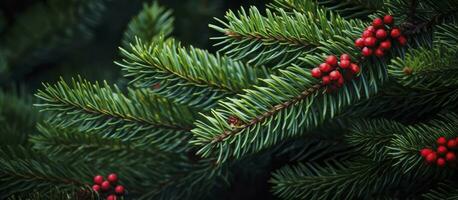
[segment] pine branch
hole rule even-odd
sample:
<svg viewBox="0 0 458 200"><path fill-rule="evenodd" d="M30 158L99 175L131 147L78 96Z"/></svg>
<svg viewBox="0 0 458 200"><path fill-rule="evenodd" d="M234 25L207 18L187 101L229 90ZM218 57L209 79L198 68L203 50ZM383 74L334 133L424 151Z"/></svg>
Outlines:
<svg viewBox="0 0 458 200"><path fill-rule="evenodd" d="M173 30L173 26L174 18L172 15L172 11L161 6L155 0L151 5L144 3L143 8L138 15L133 18L129 23L123 37L122 42L124 48L129 48L129 45L135 43L135 37L137 37L141 40L148 44L162 36L163 37L167 37L171 34Z"/></svg>
<svg viewBox="0 0 458 200"><path fill-rule="evenodd" d="M129 89L128 95L124 95L115 85L113 89L105 82L102 86L98 83L93 84L80 78L77 80L73 80L70 86L62 80L53 86L45 84L45 90L39 90L36 96L45 101L35 105L50 114L47 121L54 126L61 127L75 127L82 132L90 131L92 132L96 131L100 134L109 137L124 139L133 138L150 138L149 142L156 144L158 148L166 150L176 150L171 148L176 148L181 149L186 145L189 131L192 126L194 115L190 110L183 106L172 103L165 99L152 94L144 90L135 90Z"/></svg>
<svg viewBox="0 0 458 200"><path fill-rule="evenodd" d="M401 84L407 87L432 91L449 87L455 88L458 84L458 81L455 79L458 74L456 74L458 63L456 59L458 55L458 49L456 45L455 48L451 48L437 47L431 50L424 48L413 50L408 53L402 58L399 57L393 60L388 69L390 75L394 78Z"/></svg>
<svg viewBox="0 0 458 200"><path fill-rule="evenodd" d="M50 160L44 155L24 148L20 146L13 147L9 146L0 147L0 186L1 190L0 197L5 198L11 195L25 193L32 191L39 191L43 194L57 189L62 192L87 191L84 187L86 182L90 182L92 171L88 166L81 165L77 167L74 167L61 162L57 163Z"/></svg>
<svg viewBox="0 0 458 200"><path fill-rule="evenodd" d="M121 63L117 63L127 72L126 77L133 77L132 82L140 87L155 88L155 92L177 102L199 108L208 109L214 105L217 100L236 94L258 82L258 78L265 77L265 73L261 70L251 68L245 66L241 63L218 55L212 55L205 51L193 47L187 48L182 47L179 43L172 39L165 41L157 41L157 43L146 45L141 40L137 40L136 46L131 46L131 50L120 49L125 59Z"/></svg>
<svg viewBox="0 0 458 200"><path fill-rule="evenodd" d="M455 183L448 181L447 181L439 183L435 188L432 189L428 192L422 195L423 198L427 200L449 200L458 199L458 185Z"/></svg>
<svg viewBox="0 0 458 200"><path fill-rule="evenodd" d="M260 66L264 65L275 68L279 68L286 67L291 64L302 64L298 58L305 55L315 52L320 52L320 47L327 46L321 42L326 40L329 44L342 39L340 38L356 38L364 24L358 20L345 20L339 16L321 9L305 14L295 12L290 15L283 10L279 9L278 14L266 9L266 16L262 16L255 7L251 7L247 12L242 8L237 14L231 11L226 14L226 22L218 20L222 25L210 25L210 27L226 35L215 39L222 41L216 45L225 45L220 51L225 52L225 54L236 59L245 59L250 64L256 66Z"/></svg>
<svg viewBox="0 0 458 200"><path fill-rule="evenodd" d="M247 154L257 152L279 142L306 132L341 113L346 107L370 96L375 93L385 78L384 63L362 63L364 71L358 79L350 82L337 92L330 94L324 92L316 79L311 77L308 69L301 68L296 65L285 70L280 70L280 76L271 75L271 78L262 80L263 84L247 90L245 94L219 102L218 107L212 110L210 114L204 116L206 120L200 120L195 123L196 128L192 130L195 138L190 142L200 147L199 154L206 158L212 155L217 157L218 162L223 162L233 157L239 158ZM311 66L316 66L323 58L318 56L309 56L307 60ZM240 119L240 124L230 125L227 119L232 116Z"/></svg>

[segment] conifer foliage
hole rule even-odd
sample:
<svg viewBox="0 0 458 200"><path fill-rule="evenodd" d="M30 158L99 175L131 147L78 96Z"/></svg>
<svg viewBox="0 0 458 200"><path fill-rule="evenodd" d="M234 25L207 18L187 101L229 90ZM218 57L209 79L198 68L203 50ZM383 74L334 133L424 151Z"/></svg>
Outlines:
<svg viewBox="0 0 458 200"><path fill-rule="evenodd" d="M232 187L236 184L235 171L240 168L256 174L258 163L269 163L271 195L281 199L452 199L458 196L457 168L458 128L458 64L458 2L453 0L336 1L304 0L275 0L264 10L254 7L228 11L225 17L208 26L222 35L213 39L220 50L215 53L180 43L173 35L173 12L155 3L147 4L129 24L120 48L121 58L115 62L130 81L126 88L104 82L92 82L79 77L69 81L61 80L56 83L45 83L36 95L40 101L34 105L43 113L44 119L38 122L36 134L29 135L18 134L11 137L19 137L15 143L0 143L0 198L19 199L35 198L89 199L222 199L221 194L230 195ZM0 95L0 104L8 100Z"/></svg>

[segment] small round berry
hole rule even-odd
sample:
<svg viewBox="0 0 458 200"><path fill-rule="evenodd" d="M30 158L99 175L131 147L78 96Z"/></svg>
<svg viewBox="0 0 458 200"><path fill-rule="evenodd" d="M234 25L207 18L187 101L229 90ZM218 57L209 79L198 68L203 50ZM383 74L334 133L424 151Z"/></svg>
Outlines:
<svg viewBox="0 0 458 200"><path fill-rule="evenodd" d="M438 151L436 152L440 155L445 155L448 151L446 147L444 146L439 146L436 151Z"/></svg>
<svg viewBox="0 0 458 200"><path fill-rule="evenodd" d="M457 143L456 140L452 139L447 142L447 147L450 149L455 149L457 147Z"/></svg>
<svg viewBox="0 0 458 200"><path fill-rule="evenodd" d="M385 49L383 50L387 50L391 48L391 41L387 40L384 41L380 43L380 48Z"/></svg>
<svg viewBox="0 0 458 200"><path fill-rule="evenodd" d="M363 56L367 57L371 55L372 55L373 52L372 49L368 48L369 47L364 47L362 50L362 52Z"/></svg>
<svg viewBox="0 0 458 200"><path fill-rule="evenodd" d="M383 25L383 20L380 18L375 18L372 23L372 27L373 26L376 28L382 27Z"/></svg>
<svg viewBox="0 0 458 200"><path fill-rule="evenodd" d="M350 67L351 72L352 74L356 74L360 72L360 68L357 64L353 63L352 63Z"/></svg>
<svg viewBox="0 0 458 200"><path fill-rule="evenodd" d="M322 84L325 85L329 85L331 82L331 80L329 76L323 76L322 79Z"/></svg>
<svg viewBox="0 0 458 200"><path fill-rule="evenodd" d="M337 80L342 77L341 73L339 71L336 70L332 71L329 75L330 79L333 80Z"/></svg>
<svg viewBox="0 0 458 200"><path fill-rule="evenodd" d="M369 26L365 29L371 32L375 32L376 30L377 29L373 26Z"/></svg>
<svg viewBox="0 0 458 200"><path fill-rule="evenodd" d="M437 157L437 154L434 152L432 152L426 156L426 160L428 163L432 163L436 161Z"/></svg>
<svg viewBox="0 0 458 200"><path fill-rule="evenodd" d="M366 31L363 31L362 37L365 38L374 36L374 32L368 30L364 30Z"/></svg>
<svg viewBox="0 0 458 200"><path fill-rule="evenodd" d="M340 57L341 62L343 60L347 60L351 61L351 59L350 55L346 54L342 54Z"/></svg>
<svg viewBox="0 0 458 200"><path fill-rule="evenodd" d="M380 58L381 57L383 57L385 53L384 53L383 49L379 48L378 47L375 51L375 55Z"/></svg>
<svg viewBox="0 0 458 200"><path fill-rule="evenodd" d="M344 69L348 68L349 67L351 63L350 60L342 60L342 58L339 64L340 67Z"/></svg>
<svg viewBox="0 0 458 200"><path fill-rule="evenodd" d="M401 32L400 29L396 28L394 28L392 29L390 34L392 38L396 38L400 36L401 36Z"/></svg>
<svg viewBox="0 0 458 200"><path fill-rule="evenodd" d="M97 176L94 176L93 181L94 183L99 185L102 184L102 183L104 180L103 176L99 175L95 175Z"/></svg>
<svg viewBox="0 0 458 200"><path fill-rule="evenodd" d="M438 145L446 145L447 143L447 139L444 137L442 136L438 138L436 142L437 142Z"/></svg>
<svg viewBox="0 0 458 200"><path fill-rule="evenodd" d="M444 167L446 163L445 159L443 158L438 158L436 164L437 162L437 166L442 167Z"/></svg>
<svg viewBox="0 0 458 200"><path fill-rule="evenodd" d="M342 87L343 86L345 81L343 77L341 76L337 81L336 86L338 87Z"/></svg>
<svg viewBox="0 0 458 200"><path fill-rule="evenodd" d="M405 36L402 35L397 38L398 42L402 45L400 46L405 46L407 44L407 40Z"/></svg>
<svg viewBox="0 0 458 200"><path fill-rule="evenodd" d="M364 39L364 42L365 46L369 46L370 47L375 46L375 45L377 41L378 40L374 37L368 37Z"/></svg>
<svg viewBox="0 0 458 200"><path fill-rule="evenodd" d="M321 72L325 72L326 73L331 71L332 69L331 65L330 65L326 63L323 63L319 65L319 68Z"/></svg>
<svg viewBox="0 0 458 200"><path fill-rule="evenodd" d="M456 154L453 152L448 152L445 157L446 159L446 161L451 162L455 161L456 159Z"/></svg>
<svg viewBox="0 0 458 200"><path fill-rule="evenodd" d="M387 36L387 34L385 30L383 29L378 29L376 32L375 36L377 37L375 38L381 39L385 39Z"/></svg>
<svg viewBox="0 0 458 200"><path fill-rule="evenodd" d="M125 190L123 186L121 185L119 185L115 187L115 193L118 195L124 195Z"/></svg>
<svg viewBox="0 0 458 200"><path fill-rule="evenodd" d="M329 55L326 59L326 63L332 66L336 66L338 61L337 62L337 57L334 55Z"/></svg>
<svg viewBox="0 0 458 200"><path fill-rule="evenodd" d="M116 173L112 173L108 175L107 178L107 179L110 183L115 184L118 180L118 178Z"/></svg>
<svg viewBox="0 0 458 200"><path fill-rule="evenodd" d="M102 192L103 191L108 191L110 189L111 185L109 181L103 181L101 185Z"/></svg>
<svg viewBox="0 0 458 200"><path fill-rule="evenodd" d="M92 190L96 192L100 192L101 187L99 186L101 185L96 185L98 184L92 186Z"/></svg>
<svg viewBox="0 0 458 200"><path fill-rule="evenodd" d="M384 23L390 25L388 24L393 24L394 20L392 16L390 15L386 15L385 17L384 15L383 21Z"/></svg>
<svg viewBox="0 0 458 200"><path fill-rule="evenodd" d="M422 157L425 157L431 153L433 153L433 150L428 148L425 148L420 151Z"/></svg>
<svg viewBox="0 0 458 200"><path fill-rule="evenodd" d="M112 194L113 195L109 195L106 199L107 200L117 200L117 196Z"/></svg>
<svg viewBox="0 0 458 200"><path fill-rule="evenodd" d="M311 73L312 77L317 78L321 78L322 74L321 70L317 67L315 69L314 67L311 71Z"/></svg>
<svg viewBox="0 0 458 200"><path fill-rule="evenodd" d="M364 39L363 38L359 38L355 40L355 46L358 47L364 47Z"/></svg>

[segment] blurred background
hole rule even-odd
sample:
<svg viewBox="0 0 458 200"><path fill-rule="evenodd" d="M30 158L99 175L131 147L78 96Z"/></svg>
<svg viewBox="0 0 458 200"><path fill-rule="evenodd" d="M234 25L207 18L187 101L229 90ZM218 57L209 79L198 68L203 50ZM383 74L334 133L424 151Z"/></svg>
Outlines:
<svg viewBox="0 0 458 200"><path fill-rule="evenodd" d="M41 87L41 82L54 82L61 76L66 79L79 75L90 80L106 80L111 83L115 83L121 77L120 68L112 62L119 60L119 48L124 31L128 23L142 8L143 3L151 3L152 0L24 0L0 0L0 81L2 89L13 86L20 86L32 92ZM173 15L175 19L173 35L185 44L207 49L211 51L215 51L209 38L219 34L208 28L208 23L216 23L213 17L222 18L227 9L235 9L241 6L257 5L263 7L266 1L259 0L159 0L160 4L173 10ZM50 12L44 9L49 5L54 6L55 12ZM76 5L69 6L72 2Z"/></svg>

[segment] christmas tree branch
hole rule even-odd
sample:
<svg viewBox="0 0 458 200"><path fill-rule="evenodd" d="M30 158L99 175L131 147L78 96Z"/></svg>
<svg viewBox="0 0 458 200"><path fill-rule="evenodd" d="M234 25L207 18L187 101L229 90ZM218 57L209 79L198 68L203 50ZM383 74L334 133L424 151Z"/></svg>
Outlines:
<svg viewBox="0 0 458 200"><path fill-rule="evenodd" d="M141 87L151 87L156 88L155 92L180 103L200 108L207 109L213 106L219 99L236 94L258 82L258 78L265 77L264 71L244 66L241 62L236 61L217 55L212 55L205 51L193 47L187 48L182 47L179 43L172 39L166 41L158 42L154 44L146 45L141 40L137 40L136 46L131 46L131 51L120 49L125 58L122 63L117 63L127 72L126 77L136 77L132 82Z"/></svg>
<svg viewBox="0 0 458 200"><path fill-rule="evenodd" d="M358 30L362 29L362 22L358 20L345 20L339 16L329 12L319 9L313 12L306 14L295 12L291 15L280 9L278 10L278 14L266 9L266 16L261 15L255 7L251 7L247 12L242 8L237 14L231 11L228 12L225 17L228 22L219 21L223 26L210 25L210 27L226 35L215 39L222 41L216 45L225 45L220 51L224 52L228 55L237 59L247 59L249 64L256 66L260 66L264 65L275 68L286 67L292 63L299 64L298 58L312 52L318 52L323 45L321 41L336 41L340 37L356 37Z"/></svg>
<svg viewBox="0 0 458 200"><path fill-rule="evenodd" d="M97 82L93 84L80 78L77 81L73 80L71 86L62 80L53 86L45 83L45 90L39 90L36 96L45 101L36 105L42 110L50 114L48 121L52 125L60 127L76 127L80 131L85 132L91 130L98 130L99 134L105 135L107 137L124 138L141 137L156 138L158 143L162 143L158 147L164 149L169 149L171 145L174 147L186 144L186 141L189 136L187 133L192 126L194 115L187 107L175 104L144 90L129 90L128 95L124 95L117 87L113 89L105 82L101 87Z"/></svg>
<svg viewBox="0 0 458 200"><path fill-rule="evenodd" d="M172 11L161 6L155 0L151 5L144 3L143 8L138 15L133 18L129 23L123 37L122 42L124 48L129 48L130 44L135 44L135 37L137 37L141 40L148 44L154 40L158 39L161 37L167 37L171 34L173 30L173 26L174 18L172 15Z"/></svg>
<svg viewBox="0 0 458 200"><path fill-rule="evenodd" d="M355 102L368 97L376 91L385 78L384 64L373 64L370 68L368 66L357 80L349 82L347 86L332 94L325 94L316 80L310 76L309 70L295 66L281 71L279 76L272 75L270 79L263 79L263 85L257 86L236 98L230 98L224 101L220 101L218 107L212 109L211 114L205 115L205 120L200 120L195 124L197 128L192 130L194 135L193 144L200 146L199 154L207 158L212 154L218 158L218 162L223 162L232 157L238 158L247 154L257 152L278 142L297 135L313 128L338 114L347 106ZM323 59L319 57L309 56L307 61L311 66L315 66ZM231 124L227 121L230 116L240 119L239 123Z"/></svg>

